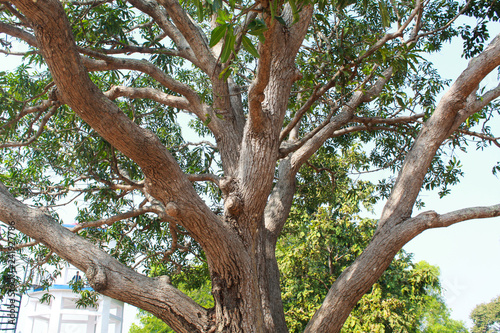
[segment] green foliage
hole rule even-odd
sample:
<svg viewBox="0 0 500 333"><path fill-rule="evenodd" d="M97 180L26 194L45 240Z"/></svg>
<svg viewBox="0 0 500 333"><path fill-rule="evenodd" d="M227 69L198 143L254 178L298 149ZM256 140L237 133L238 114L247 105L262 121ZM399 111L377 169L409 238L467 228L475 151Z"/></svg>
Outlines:
<svg viewBox="0 0 500 333"><path fill-rule="evenodd" d="M500 332L500 296L494 299L490 302L477 305L471 313L470 317L473 322L472 333L489 333Z"/></svg>
<svg viewBox="0 0 500 333"><path fill-rule="evenodd" d="M362 208L369 209L377 199L374 195L375 186L369 182L351 179L352 169L362 169L370 160L357 146L351 143L350 147L338 152L327 148L319 150L308 166L301 169L298 184L297 196L288 221L278 242L276 255L278 259L281 274L282 294L288 326L291 332L301 332L323 300L332 284L346 268L360 255L371 239L376 227L376 221L361 218ZM446 307L440 298L439 269L424 262L414 264L411 259L411 255L401 251L371 290L359 301L344 325L342 332L416 332L420 326L430 332L441 323L463 327L463 325L452 321ZM434 307L439 305L441 313L434 313Z"/></svg>
<svg viewBox="0 0 500 333"><path fill-rule="evenodd" d="M450 318L450 311L446 306L441 296L435 293L425 297L425 301L421 308L422 323L419 331L426 333L467 333L468 331L462 321L458 321Z"/></svg>

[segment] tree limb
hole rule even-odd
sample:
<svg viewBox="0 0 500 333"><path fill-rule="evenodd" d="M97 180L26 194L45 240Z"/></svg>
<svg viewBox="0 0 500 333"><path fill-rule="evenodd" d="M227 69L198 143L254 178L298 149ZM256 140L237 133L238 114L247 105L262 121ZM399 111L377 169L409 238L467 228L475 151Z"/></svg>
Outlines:
<svg viewBox="0 0 500 333"><path fill-rule="evenodd" d="M170 95L156 89L148 87L142 88L131 87L121 86L114 86L103 94L109 98L109 99L114 100L119 97L125 96L131 99L149 99L168 106L190 111L192 112L192 107L186 98Z"/></svg>
<svg viewBox="0 0 500 333"><path fill-rule="evenodd" d="M220 257L220 247L225 246L228 250L227 260L233 260L229 253L234 254L234 259L242 256L238 254L244 251L238 237L234 237L234 231L226 225L221 224L219 219L201 199L168 150L153 133L140 127L131 120L93 84L88 75L87 70L83 65L72 37L70 27L61 4L56 0L39 1L34 3L30 0L14 0L16 7L31 20L38 43L60 93L64 100L87 123L108 142L139 165L146 177L144 191L150 194L165 205L170 204L179 208L171 211L179 222L205 250L208 256ZM164 75L155 67L151 67L145 62L124 59L125 64L131 64L139 69L150 71L155 75ZM99 65L120 67L124 64L119 61L108 64L103 60L97 61Z"/></svg>
<svg viewBox="0 0 500 333"><path fill-rule="evenodd" d="M465 111L461 115L461 111L466 109L469 96L475 92L480 82L493 70L500 65L500 33L481 54L471 60L468 66L441 99L432 116L426 121L413 146L406 158L395 184L382 213L380 225L387 223L398 223L411 215L412 209L430 164L437 150L444 140L456 130L462 121L468 117L469 112Z"/></svg>
<svg viewBox="0 0 500 333"><path fill-rule="evenodd" d="M4 185L0 182L0 220L5 223L13 225L16 229L30 237L39 240L74 266L84 271L91 282L91 286L104 295L127 302L152 313L166 320L172 328L181 332L204 332L208 324L208 312L191 299L169 284L158 278L148 278L128 268L87 240L73 233L58 223L50 216L43 213L39 210L30 208L16 200L7 190ZM127 289L127 293L122 292Z"/></svg>
<svg viewBox="0 0 500 333"><path fill-rule="evenodd" d="M347 104L343 108L341 112L334 117L332 119L326 126L302 144L302 146L293 153L291 162L293 170L297 172L302 165L311 157L327 139L331 137L332 133L351 121L353 117L357 107L363 103L370 101L381 92L384 86L392 75L392 66L384 71L383 75L376 82L368 91L363 91L363 89L357 89Z"/></svg>
<svg viewBox="0 0 500 333"><path fill-rule="evenodd" d="M183 57L191 62L195 65L201 68L201 65L184 37L181 33L168 19L168 17L165 12L155 0L128 0L134 7L149 15L177 46L180 53Z"/></svg>
<svg viewBox="0 0 500 333"><path fill-rule="evenodd" d="M101 227L104 225L110 226L116 222L138 216L149 212L154 213L161 215L165 213L158 208L147 206L149 207L144 207L120 214L107 218L93 221L85 222L77 225L74 227L68 229L72 232L75 233L85 228L96 227Z"/></svg>
<svg viewBox="0 0 500 333"><path fill-rule="evenodd" d="M54 105L50 110L42 119L35 134L28 138L24 141L20 142L8 142L1 144L0 143L0 148L17 147L27 146L28 145L32 143L37 139L38 139L43 132L46 124L49 120L55 113L57 111L58 105ZM32 129L33 123L32 125L31 123L29 130L30 132Z"/></svg>
<svg viewBox="0 0 500 333"><path fill-rule="evenodd" d="M193 51L198 60L199 67L207 74L211 76L216 66L216 60L209 47L207 39L199 27L195 25L192 19L182 8L177 0L159 0L167 12L177 28L181 33Z"/></svg>

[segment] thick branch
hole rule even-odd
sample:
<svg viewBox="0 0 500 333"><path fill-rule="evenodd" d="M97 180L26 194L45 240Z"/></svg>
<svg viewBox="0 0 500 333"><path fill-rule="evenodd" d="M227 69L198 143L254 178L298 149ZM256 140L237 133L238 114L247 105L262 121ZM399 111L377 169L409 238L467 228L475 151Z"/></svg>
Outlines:
<svg viewBox="0 0 500 333"><path fill-rule="evenodd" d="M408 154L389 198L384 208L381 218L381 225L388 222L396 223L411 215L412 208L422 185L427 170L437 150L444 140L456 130L462 121L466 119L469 113L465 111L461 115L461 111L467 109L468 104L471 105L468 99L476 90L483 78L500 65L500 35L498 35L482 53L470 61L468 66L441 99L434 113L424 125L411 150Z"/></svg>
<svg viewBox="0 0 500 333"><path fill-rule="evenodd" d="M208 324L208 312L178 290L161 279L146 277L128 268L87 240L73 233L58 223L50 216L43 213L39 210L29 208L15 199L8 191L4 185L0 183L0 220L5 223L13 225L16 229L30 237L40 241L73 265L86 272L92 287L102 294L118 299L148 311L165 320L174 329L179 332L204 332Z"/></svg>
<svg viewBox="0 0 500 333"><path fill-rule="evenodd" d="M446 227L458 222L474 219L496 217L500 216L500 204L492 206L468 208L441 215L433 211L425 212L407 220L398 225L390 227L386 226L377 232L368 246L349 268L345 270L332 286L322 306L315 314L306 328L305 333L320 333L339 332L352 309L358 301L373 285L391 262L396 254L406 243L425 230L431 228Z"/></svg>
<svg viewBox="0 0 500 333"><path fill-rule="evenodd" d="M299 142L303 145L293 153L291 162L293 169L296 173L303 163L309 159L319 148L334 132L352 120L357 107L363 103L370 101L381 92L383 88L392 75L392 68L388 68L372 87L367 91L360 89L355 92L347 104L345 105L340 113L333 117L329 124L319 131L305 142Z"/></svg>
<svg viewBox="0 0 500 333"><path fill-rule="evenodd" d="M321 307L310 321L305 332L338 332L355 304L380 276L403 245L427 228L446 226L463 220L481 217L500 216L500 205L490 207L467 209L439 216L434 212L424 213L414 218L410 218L412 209L430 164L438 148L452 130L458 113L467 103L467 99L477 88L482 79L490 72L500 65L500 34L492 42L485 51L471 61L466 69L441 99L434 113L424 125L410 152L408 153L393 190L383 211L376 233L368 246L350 267L343 272L333 285Z"/></svg>
<svg viewBox="0 0 500 333"><path fill-rule="evenodd" d="M150 0L128 0L133 6L152 17L152 18L174 42L176 44L181 56L190 61L197 66L200 67L200 65L195 55L186 40L182 35L180 31L169 21L167 16L163 9L159 5L156 1Z"/></svg>
<svg viewBox="0 0 500 333"><path fill-rule="evenodd" d="M29 44L30 46L37 47L37 42L34 36L27 32L21 29L7 24L2 22L0 22L0 33L4 33L13 37L19 38Z"/></svg>
<svg viewBox="0 0 500 333"><path fill-rule="evenodd" d="M201 30L183 9L177 0L159 0L167 12L177 28L180 31L194 53L199 62L199 67L206 73L210 75L213 73L216 65L216 60L209 47L205 36Z"/></svg>
<svg viewBox="0 0 500 333"><path fill-rule="evenodd" d="M149 99L168 106L173 107L180 109L192 111L192 107L186 98L174 96L165 93L156 89L147 87L145 88L138 88L122 86L113 86L110 90L104 93L109 99L114 100L119 97L125 96L131 99Z"/></svg>
<svg viewBox="0 0 500 333"><path fill-rule="evenodd" d="M221 224L218 218L198 195L176 161L159 139L151 132L142 128L133 122L93 84L84 68L72 37L70 27L61 4L56 0L39 1L34 3L30 0L16 0L15 4L32 22L36 38L59 91L65 102L86 122L107 141L140 166L146 176L145 191L167 206L171 202L179 207L177 218L180 224L186 228L205 250L208 256L220 257L220 244L228 247L230 252L237 252L240 244L229 227ZM125 60L109 64L109 66L118 66L124 64L131 64L143 70L161 74L157 69L142 61ZM99 63L108 66L107 61L96 61Z"/></svg>

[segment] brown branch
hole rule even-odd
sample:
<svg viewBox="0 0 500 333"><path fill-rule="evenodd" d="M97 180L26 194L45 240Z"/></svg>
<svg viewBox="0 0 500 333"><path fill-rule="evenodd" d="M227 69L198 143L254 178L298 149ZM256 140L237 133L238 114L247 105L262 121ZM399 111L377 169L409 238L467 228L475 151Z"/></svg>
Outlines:
<svg viewBox="0 0 500 333"><path fill-rule="evenodd" d="M500 64L500 35L498 35L482 53L470 61L468 66L461 74L447 92L444 94L431 117L425 122L412 148L406 157L396 182L384 208L380 221L380 225L387 223L391 225L396 224L410 215L431 161L444 140L450 136L466 118L469 114L467 106L482 105L469 97L474 96L480 82Z"/></svg>
<svg viewBox="0 0 500 333"><path fill-rule="evenodd" d="M196 182L209 181L219 186L219 184L220 178L212 174L186 174L187 178L192 182Z"/></svg>
<svg viewBox="0 0 500 333"><path fill-rule="evenodd" d="M99 52L106 55L113 54L127 54L127 55L135 53L148 54L160 54L179 57L185 57L185 53L177 50L162 48L154 48L144 47L129 45L113 41L110 41L106 43L112 45L118 48L104 49L94 49L91 51Z"/></svg>
<svg viewBox="0 0 500 333"><path fill-rule="evenodd" d="M28 145L32 143L40 137L40 136L43 132L45 128L46 123L47 123L52 115L54 115L57 110L58 106L59 105L54 105L51 109L43 118L39 125L38 124L39 127L35 134L27 139L27 140L20 142L7 142L3 144L0 144L0 148L17 147L27 146ZM32 128L33 123L30 127L30 131Z"/></svg>
<svg viewBox="0 0 500 333"><path fill-rule="evenodd" d="M169 20L165 11L156 1L138 0L129 0L128 2L132 4L136 8L140 10L151 17L153 20L175 44L176 44L181 56L191 62L196 66L201 68L200 64L193 51L184 37L181 33Z"/></svg>
<svg viewBox="0 0 500 333"><path fill-rule="evenodd" d="M15 245L11 247L0 247L0 251L2 252L6 252L14 250L18 250L27 247L31 247L40 244L40 242L38 241L33 241L31 242L20 244Z"/></svg>
<svg viewBox="0 0 500 333"><path fill-rule="evenodd" d="M4 22L0 22L0 33L4 33L13 37L15 37L24 41L31 46L36 47L38 47L38 43L33 35L21 29L5 23Z"/></svg>
<svg viewBox="0 0 500 333"><path fill-rule="evenodd" d="M357 122L365 124L398 124L415 122L424 117L424 114L413 114L415 115L408 116L404 116L393 118L388 119L380 117L360 117L354 116L352 120L353 122Z"/></svg>
<svg viewBox="0 0 500 333"><path fill-rule="evenodd" d="M325 85L321 86L316 86L313 93L300 109L297 112L292 120L282 131L280 135L280 141L283 141L297 123L316 101L334 86L338 77L345 71L360 64L365 59L371 55L391 40L403 36L404 31L422 8L422 4L421 0L418 0L416 6L408 18L398 29L395 33L387 33L373 45L361 56L360 56L355 60L347 64L342 65Z"/></svg>
<svg viewBox="0 0 500 333"><path fill-rule="evenodd" d="M48 100L44 100L39 105L28 107L25 108L21 111L11 120L5 123L0 126L0 130L8 127L19 121L20 119L29 114L40 112L41 112L47 109L54 104L53 101Z"/></svg>
<svg viewBox="0 0 500 333"><path fill-rule="evenodd" d="M474 207L466 208L443 214L439 214L434 211L427 211L405 221L404 224L415 228L426 230L424 229L447 227L456 223L474 219L479 219L496 217L500 216L500 204L480 207Z"/></svg>
<svg viewBox="0 0 500 333"><path fill-rule="evenodd" d="M469 130L463 129L457 129L456 132L466 135L476 137L490 142L494 144L498 147L500 147L500 137L493 137L489 135L482 133L474 132Z"/></svg>
<svg viewBox="0 0 500 333"><path fill-rule="evenodd" d="M2 183L0 183L0 221L8 223L24 234L36 240L41 240L52 252L57 253L63 258L81 270L85 271L93 288L98 290L102 294L132 304L164 318L168 318L168 324L180 332L202 332L208 324L208 312L173 286L167 285L161 280L147 277L140 274L127 267L86 239L75 234L61 225L50 216L37 209L32 209L15 199L8 191ZM146 294L147 298L139 296ZM127 293L122 292L127 289Z"/></svg>
<svg viewBox="0 0 500 333"><path fill-rule="evenodd" d="M103 94L113 101L118 98L124 96L130 99L149 99L168 106L173 107L180 109L192 111L192 107L186 98L170 95L156 89L147 87L143 88L139 88L122 86L114 86Z"/></svg>
<svg viewBox="0 0 500 333"><path fill-rule="evenodd" d="M351 121L358 106L362 104L370 101L381 92L383 88L392 75L392 68L387 68L382 75L367 92L362 89L357 89L347 104L343 108L341 112L334 117L332 119L328 124L305 142L301 142L302 146L293 152L291 161L293 170L298 171L302 164L306 162L309 158L332 134L334 132Z"/></svg>
<svg viewBox="0 0 500 333"><path fill-rule="evenodd" d="M194 23L192 19L188 14L181 6L177 0L159 0L175 25L189 45L198 60L199 67L207 74L213 73L216 66L216 60L209 47L208 42L202 30L196 25Z"/></svg>
<svg viewBox="0 0 500 333"><path fill-rule="evenodd" d="M274 39L277 38L275 30L278 29L276 21L272 24L270 20L267 20L266 24L269 28L263 34L265 39L265 43L259 43L258 51L260 56L254 81L250 86L248 92L248 104L250 121L255 129L259 129L263 126L264 118L262 107L262 102L265 100L264 91L269 82L270 76L270 72L272 61L272 57L274 45Z"/></svg>
<svg viewBox="0 0 500 333"><path fill-rule="evenodd" d="M160 215L164 213L157 208L149 206L148 207L144 207L120 214L108 218L92 221L86 222L79 224L72 228L68 228L71 232L76 233L81 230L85 228L96 227L101 227L104 225L110 226L116 222L127 219L135 217L147 213L155 213Z"/></svg>

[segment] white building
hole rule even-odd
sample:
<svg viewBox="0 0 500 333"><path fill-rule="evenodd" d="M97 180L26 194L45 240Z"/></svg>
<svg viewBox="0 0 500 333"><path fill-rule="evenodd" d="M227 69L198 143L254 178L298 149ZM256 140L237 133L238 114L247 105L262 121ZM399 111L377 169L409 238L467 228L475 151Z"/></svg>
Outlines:
<svg viewBox="0 0 500 333"><path fill-rule="evenodd" d="M101 295L98 302L98 308L89 307L85 308L77 308L75 302L80 296L74 293L69 285L69 283L76 274L78 270L71 266L69 266L62 271L61 276L56 279L48 291L53 297L49 305L40 303L41 296L47 292L36 287L23 296L20 308L19 319L16 332L19 333L121 333L123 326L123 315L124 303ZM79 275L84 277L84 275L80 270Z"/></svg>

